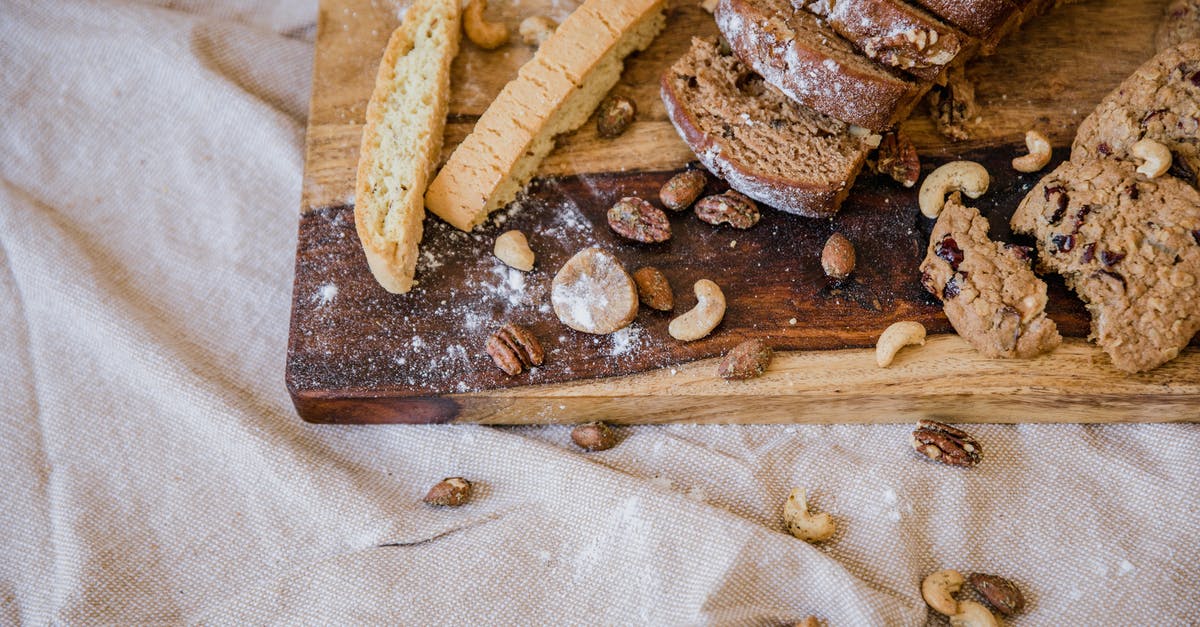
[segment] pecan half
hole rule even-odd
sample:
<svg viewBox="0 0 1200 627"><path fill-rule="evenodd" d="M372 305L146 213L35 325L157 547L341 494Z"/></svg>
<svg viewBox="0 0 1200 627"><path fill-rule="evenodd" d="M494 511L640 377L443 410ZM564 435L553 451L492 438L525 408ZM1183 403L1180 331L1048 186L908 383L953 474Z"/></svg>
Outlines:
<svg viewBox="0 0 1200 627"><path fill-rule="evenodd" d="M671 236L671 228L666 214L643 199L635 197L626 197L621 199L608 210L607 219L612 230L623 237L645 243L657 243L669 240Z"/></svg>
<svg viewBox="0 0 1200 627"><path fill-rule="evenodd" d="M878 149L876 168L879 173L887 175L905 187L913 187L920 177L920 161L914 144L906 135L899 131L892 131L884 134Z"/></svg>
<svg viewBox="0 0 1200 627"><path fill-rule="evenodd" d="M980 461L982 450L980 445L975 439L965 432L940 422L929 420L921 420L912 435L913 448L930 459L951 465L968 467L977 465Z"/></svg>
<svg viewBox="0 0 1200 627"><path fill-rule="evenodd" d="M714 225L726 223L735 228L742 229L747 229L755 225L760 220L760 214L756 203L747 197L735 191L731 190L724 193L703 198L695 206L695 212L702 221Z"/></svg>
<svg viewBox="0 0 1200 627"><path fill-rule="evenodd" d="M1015 584L1005 578L994 575L975 573L971 573L967 579L971 586L979 595L987 605L997 612L1006 616L1010 616L1021 611L1024 607L1025 602L1022 594Z"/></svg>
<svg viewBox="0 0 1200 627"><path fill-rule="evenodd" d="M666 209L677 211L685 209L689 206L699 197L707 183L707 178L701 170L688 170L675 175L661 187L659 197Z"/></svg>
<svg viewBox="0 0 1200 627"><path fill-rule="evenodd" d="M753 378L760 376L765 372L773 356L773 351L766 343L759 339L752 339L739 344L729 351L718 367L718 375L728 380L741 380Z"/></svg>
<svg viewBox="0 0 1200 627"><path fill-rule="evenodd" d="M502 327L488 338L485 345L486 352L491 356L495 364L506 373L512 376L518 375L525 369L543 364L544 352L538 340L527 328L509 323Z"/></svg>

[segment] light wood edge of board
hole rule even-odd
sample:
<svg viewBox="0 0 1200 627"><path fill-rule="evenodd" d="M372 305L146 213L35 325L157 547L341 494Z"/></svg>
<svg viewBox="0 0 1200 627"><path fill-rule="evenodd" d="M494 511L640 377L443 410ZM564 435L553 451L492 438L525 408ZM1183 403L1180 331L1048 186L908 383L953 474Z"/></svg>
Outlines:
<svg viewBox="0 0 1200 627"><path fill-rule="evenodd" d="M874 349L777 352L765 376L747 381L725 381L716 376L717 357L622 377L447 395L461 407L453 422L501 424L573 423L594 420L632 424L681 422L698 423L897 423L924 417L939 417L958 422L1049 423L1074 422L1167 422L1200 420L1200 350L1187 348L1179 358L1149 373L1131 375L1115 370L1102 350L1081 339L1069 337L1054 353L1031 360L985 359L957 335L930 336L925 346L904 348L888 369L876 366Z"/></svg>

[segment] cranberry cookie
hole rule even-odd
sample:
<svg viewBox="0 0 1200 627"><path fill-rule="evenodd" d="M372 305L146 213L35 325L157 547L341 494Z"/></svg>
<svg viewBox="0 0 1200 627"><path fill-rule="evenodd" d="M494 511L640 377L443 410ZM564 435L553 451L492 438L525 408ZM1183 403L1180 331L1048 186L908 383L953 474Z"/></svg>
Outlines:
<svg viewBox="0 0 1200 627"><path fill-rule="evenodd" d="M1176 0L1167 7L1156 33L1156 50L1163 51L1191 39L1200 38L1200 0Z"/></svg>
<svg viewBox="0 0 1200 627"><path fill-rule="evenodd" d="M1071 160L1078 163L1099 158L1130 159L1129 150L1139 139L1148 138L1168 147L1173 155L1171 174L1195 186L1200 168L1200 142L1197 138L1200 127L1200 40L1192 40L1163 52L1144 64L1103 100L1093 113L1080 125L1072 149Z"/></svg>
<svg viewBox="0 0 1200 627"><path fill-rule="evenodd" d="M1170 175L1151 180L1137 174L1133 163L1109 159L1082 162L1065 162L1036 185L1018 207L1010 223L1015 231L1035 236L1039 253L1039 269L1059 273L1087 305L1092 317L1092 337L1108 353L1115 367L1128 372L1148 371L1176 357L1200 328L1200 196L1195 189Z"/></svg>
<svg viewBox="0 0 1200 627"><path fill-rule="evenodd" d="M921 266L923 286L943 302L945 313L957 332L981 353L990 358L1030 358L1054 349L1062 340L1054 322L1045 316L1046 284L1035 276L1029 265L1027 249L995 242L988 238L988 223L976 209L964 206L957 194L948 199L934 227L926 257Z"/></svg>

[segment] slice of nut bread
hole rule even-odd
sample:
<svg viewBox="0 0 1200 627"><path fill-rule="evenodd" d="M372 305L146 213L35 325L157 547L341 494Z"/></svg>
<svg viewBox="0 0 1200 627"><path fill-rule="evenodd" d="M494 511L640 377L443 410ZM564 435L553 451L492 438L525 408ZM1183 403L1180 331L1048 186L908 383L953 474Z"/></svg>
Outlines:
<svg viewBox="0 0 1200 627"><path fill-rule="evenodd" d="M945 68L961 54L972 55L978 44L976 40L927 12L901 0L838 1L834 0L792 0L793 6L805 9L825 19L834 30L856 46L860 52L880 64L899 69L922 79L936 81L943 75Z"/></svg>
<svg viewBox="0 0 1200 627"><path fill-rule="evenodd" d="M375 86L368 104L359 157L355 197L355 224L371 271L382 287L393 293L406 293L412 288L424 214L423 194L440 152L448 106L450 69L458 49L460 34L460 6L458 0L417 0L406 14L403 22L391 35L378 69Z"/></svg>
<svg viewBox="0 0 1200 627"><path fill-rule="evenodd" d="M739 58L761 75L769 83L801 104L843 121L874 130L887 129L905 118L932 83L911 79L879 65L857 52L853 46L812 14L793 7L789 0L720 0L715 15L719 29Z"/></svg>
<svg viewBox="0 0 1200 627"><path fill-rule="evenodd" d="M956 192L946 202L932 231L926 257L921 265L922 281L926 289L942 301L945 313L958 334L986 357L1027 359L1052 350L1061 344L1061 337L1054 322L1046 316L1044 309L1048 301L1046 284L1037 278L1030 266L1028 250L994 241L988 237L989 224L977 210L964 205Z"/></svg>
<svg viewBox="0 0 1200 627"><path fill-rule="evenodd" d="M1012 17L1023 8L1008 0L915 0L930 11L974 36L986 40L993 39L1006 29ZM1028 4L1030 0L1024 0L1021 5Z"/></svg>
<svg viewBox="0 0 1200 627"><path fill-rule="evenodd" d="M1081 124L1072 147L1071 160L1078 161L1108 157L1126 160L1130 159L1130 149L1139 140L1148 138L1167 147L1173 155L1171 173L1194 186L1200 185L1200 142L1196 139L1200 131L1200 40L1191 40L1162 52L1145 63L1104 99Z"/></svg>
<svg viewBox="0 0 1200 627"><path fill-rule="evenodd" d="M796 103L771 86L731 54L722 55L717 41L695 38L689 51L664 73L661 86L662 96L668 114L680 135L707 168L743 194L787 212L818 218L834 214L847 194L870 149L865 138L853 134L847 124Z"/></svg>
<svg viewBox="0 0 1200 627"><path fill-rule="evenodd" d="M588 0L574 11L541 46L480 117L471 134L458 146L426 192L426 207L451 225L467 231L484 221L489 213L509 203L534 175L539 164L553 147L555 136L580 127L619 79L625 57L636 50L645 49L665 25L664 0Z"/></svg>

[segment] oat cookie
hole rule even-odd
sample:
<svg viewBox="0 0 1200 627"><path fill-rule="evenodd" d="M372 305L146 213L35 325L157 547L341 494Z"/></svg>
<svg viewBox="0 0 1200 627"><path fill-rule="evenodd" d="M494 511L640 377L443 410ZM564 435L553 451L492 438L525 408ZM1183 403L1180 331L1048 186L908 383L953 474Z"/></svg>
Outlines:
<svg viewBox="0 0 1200 627"><path fill-rule="evenodd" d="M1156 33L1156 50L1160 52L1177 45L1188 40L1200 38L1200 0L1177 0L1167 6Z"/></svg>
<svg viewBox="0 0 1200 627"><path fill-rule="evenodd" d="M1109 159L1081 163L1065 162L1044 178L1026 196L1012 218L1013 230L1036 237L1040 269L1059 273L1086 304L1092 316L1092 337L1109 354L1115 367L1128 372L1147 371L1175 358L1200 328L1200 194L1193 188L1170 175L1151 180L1136 174L1134 163Z"/></svg>
<svg viewBox="0 0 1200 627"><path fill-rule="evenodd" d="M945 313L958 333L982 354L990 358L1030 358L1054 349L1062 342L1055 323L1046 316L1044 310L1047 300L1045 283L1036 277L1030 267L1026 250L988 239L988 223L977 210L963 205L956 193L948 199L934 227L926 257L921 266L923 282L926 288L943 302Z"/></svg>
<svg viewBox="0 0 1200 627"><path fill-rule="evenodd" d="M1139 139L1148 138L1166 146L1174 154L1170 174L1196 186L1200 167L1200 40L1192 40L1163 52L1144 64L1103 100L1097 108L1080 126L1072 149L1071 160L1077 162L1099 158L1131 159L1129 150Z"/></svg>

